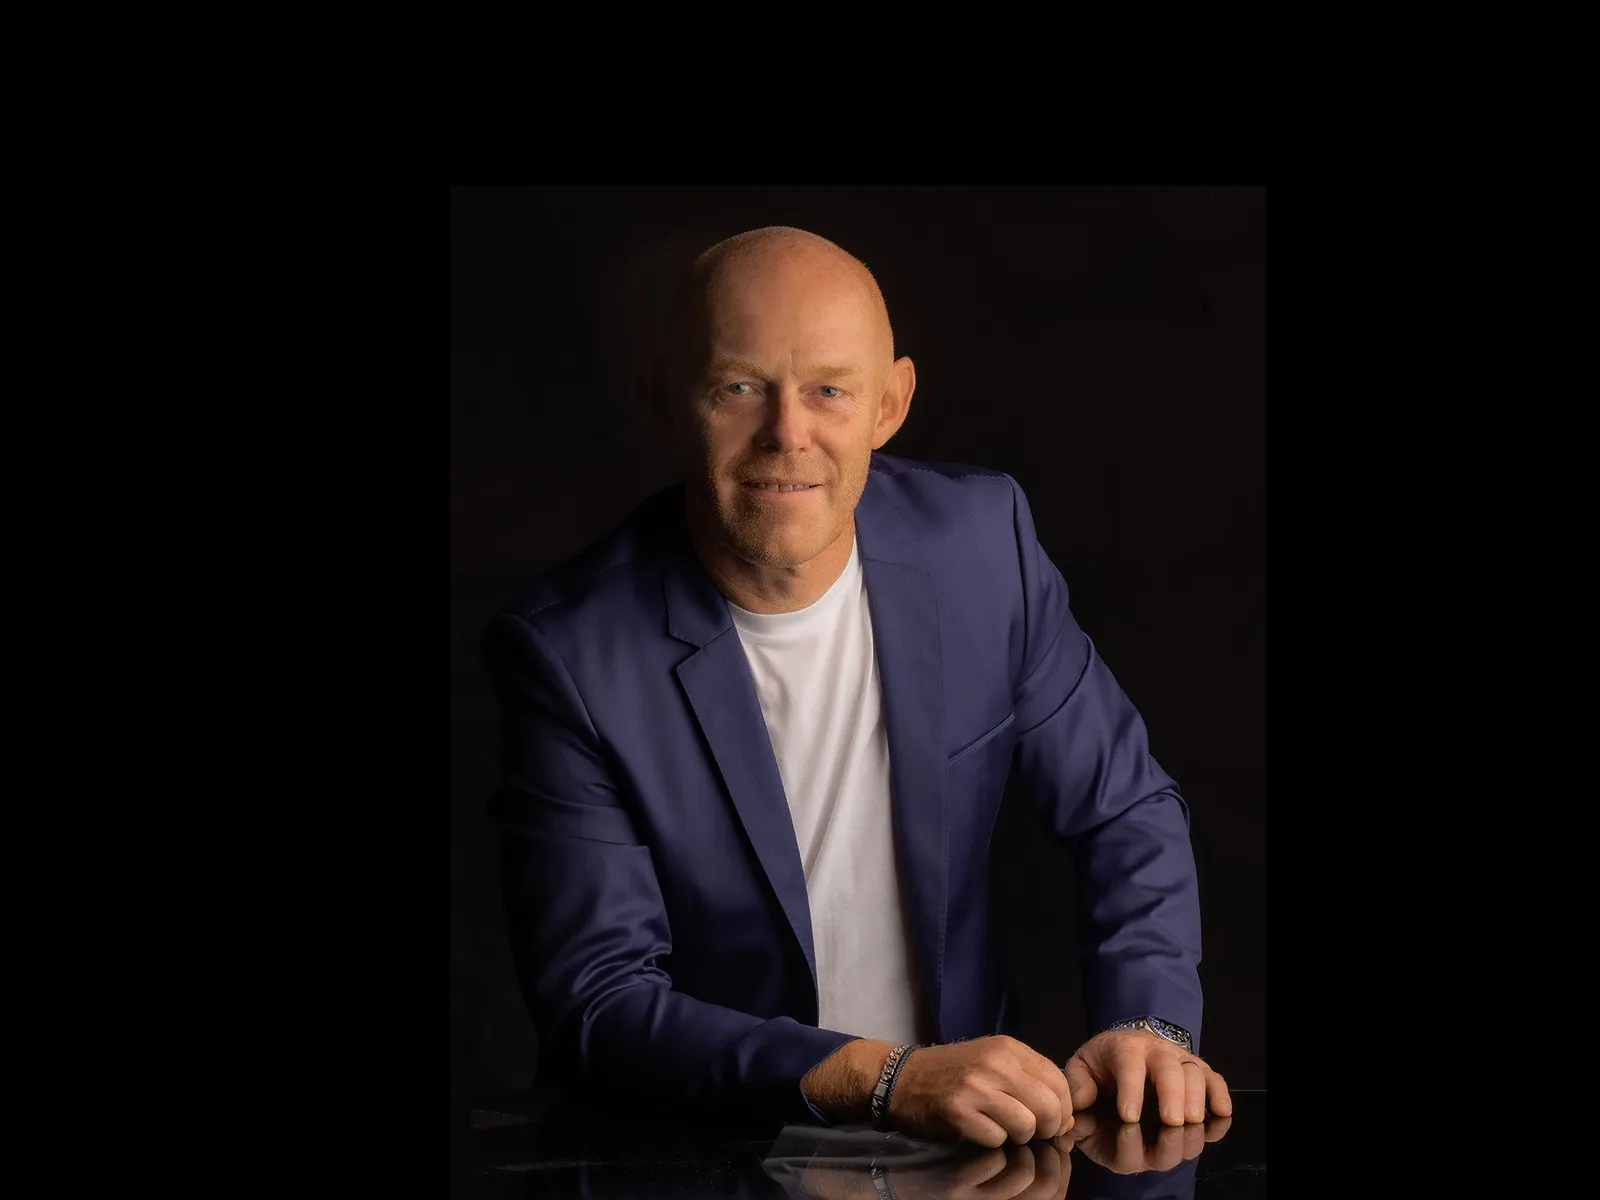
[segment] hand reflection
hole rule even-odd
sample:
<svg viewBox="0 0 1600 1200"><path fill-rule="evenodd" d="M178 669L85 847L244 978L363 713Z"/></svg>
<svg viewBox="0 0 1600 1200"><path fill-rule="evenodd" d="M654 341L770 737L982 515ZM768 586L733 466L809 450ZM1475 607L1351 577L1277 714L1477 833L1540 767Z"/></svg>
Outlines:
<svg viewBox="0 0 1600 1200"><path fill-rule="evenodd" d="M1074 1127L1057 1140L1070 1143L1093 1162L1113 1173L1126 1175L1149 1171L1167 1171L1198 1156L1206 1144L1221 1140L1231 1125L1232 1117L1208 1114L1205 1122L1175 1126L1123 1122L1108 1104L1076 1112Z"/></svg>
<svg viewBox="0 0 1600 1200"><path fill-rule="evenodd" d="M763 1162L767 1172L791 1194L823 1200L1061 1200L1070 1193L1077 1200L1193 1200L1194 1162L1207 1144L1219 1141L1231 1125L1232 1117L1211 1115L1205 1122L1171 1128L1152 1119L1143 1124L1122 1122L1110 1103L1077 1112L1073 1129L1052 1139L988 1149L969 1143L937 1142L871 1133L789 1127ZM1071 1188L1074 1147L1082 1156L1079 1185Z"/></svg>
<svg viewBox="0 0 1600 1200"><path fill-rule="evenodd" d="M951 1161L926 1164L907 1164L869 1170L865 1161L860 1166L844 1166L836 1163L807 1165L799 1177L799 1194L818 1200L874 1200L892 1195L900 1200L1064 1200L1070 1175L1070 1134L1058 1138L992 1149L977 1147Z"/></svg>

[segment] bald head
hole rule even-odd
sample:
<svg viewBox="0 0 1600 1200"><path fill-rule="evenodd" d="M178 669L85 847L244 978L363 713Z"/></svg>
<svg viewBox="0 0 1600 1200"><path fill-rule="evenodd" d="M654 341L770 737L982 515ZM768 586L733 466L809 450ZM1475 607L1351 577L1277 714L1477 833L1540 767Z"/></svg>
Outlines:
<svg viewBox="0 0 1600 1200"><path fill-rule="evenodd" d="M728 313L765 301L780 300L811 314L830 307L841 318L856 322L871 337L873 365L886 370L894 357L892 328L883 296L871 271L859 260L826 238L794 227L772 226L748 231L723 240L700 254L678 289L668 321L664 351L674 380L702 365L707 346L726 330Z"/></svg>
<svg viewBox="0 0 1600 1200"><path fill-rule="evenodd" d="M836 578L852 548L853 513L867 480L871 456L901 427L916 383L910 358L895 359L892 332L881 292L867 267L834 243L801 230L777 227L756 230L722 241L699 256L675 301L664 360L647 377L654 404L687 469L687 512L703 558L726 593L748 608L760 602L793 603L814 582Z"/></svg>

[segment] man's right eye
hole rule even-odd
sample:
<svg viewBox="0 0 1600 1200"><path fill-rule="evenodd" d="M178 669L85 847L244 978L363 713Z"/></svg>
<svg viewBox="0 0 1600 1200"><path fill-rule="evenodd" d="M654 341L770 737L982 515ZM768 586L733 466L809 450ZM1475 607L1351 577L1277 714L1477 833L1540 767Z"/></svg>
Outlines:
<svg viewBox="0 0 1600 1200"><path fill-rule="evenodd" d="M724 391L736 396L751 395L751 384L741 382L737 382L726 385ZM740 388L750 390L742 391L735 390Z"/></svg>

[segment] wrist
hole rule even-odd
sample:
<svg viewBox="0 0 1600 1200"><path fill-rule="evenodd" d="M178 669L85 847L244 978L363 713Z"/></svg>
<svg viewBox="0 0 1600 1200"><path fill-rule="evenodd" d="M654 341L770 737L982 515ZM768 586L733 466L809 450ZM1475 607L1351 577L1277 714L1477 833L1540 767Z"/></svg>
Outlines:
<svg viewBox="0 0 1600 1200"><path fill-rule="evenodd" d="M894 1048L893 1043L869 1039L857 1039L845 1044L809 1072L801 1082L801 1089L807 1100L835 1124L871 1120L871 1098L885 1061Z"/></svg>
<svg viewBox="0 0 1600 1200"><path fill-rule="evenodd" d="M1187 1052L1193 1053L1193 1038L1191 1033L1183 1027L1150 1014L1119 1021L1107 1027L1103 1032L1142 1031L1171 1042Z"/></svg>
<svg viewBox="0 0 1600 1200"><path fill-rule="evenodd" d="M919 1044L906 1043L895 1046L884 1062L873 1090L870 1101L872 1124L875 1129L887 1132L890 1128L889 1111L902 1068L913 1052L924 1048Z"/></svg>

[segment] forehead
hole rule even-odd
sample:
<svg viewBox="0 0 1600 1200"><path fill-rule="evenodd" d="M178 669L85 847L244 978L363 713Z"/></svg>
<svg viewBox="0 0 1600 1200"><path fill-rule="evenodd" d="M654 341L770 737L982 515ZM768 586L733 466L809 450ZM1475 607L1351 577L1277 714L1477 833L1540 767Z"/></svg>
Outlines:
<svg viewBox="0 0 1600 1200"><path fill-rule="evenodd" d="M872 349L885 324L875 295L858 274L836 263L796 257L735 266L709 282L706 295L708 349L734 352L769 344L772 348L807 349L815 353L840 352L864 353Z"/></svg>

